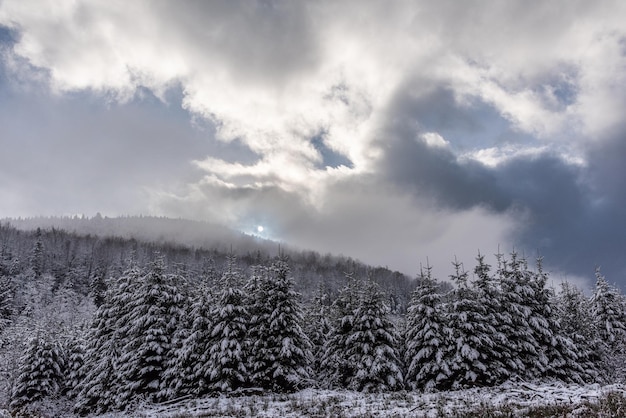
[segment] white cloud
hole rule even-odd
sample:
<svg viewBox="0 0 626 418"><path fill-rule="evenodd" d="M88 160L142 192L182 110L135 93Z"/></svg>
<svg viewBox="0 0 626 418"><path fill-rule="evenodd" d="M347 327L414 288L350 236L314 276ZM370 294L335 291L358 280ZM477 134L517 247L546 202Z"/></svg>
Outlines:
<svg viewBox="0 0 626 418"><path fill-rule="evenodd" d="M401 191L386 189L375 181L378 159L388 151L388 126L393 124L398 97L420 96L439 87L453 92L458 105L471 107L478 102L492 106L517 131L533 139L509 143L507 138L478 138L476 143L456 148L453 137L426 127L419 138L432 147L442 147L493 167L511 159L567 149L564 159L581 166L586 163L578 150L590 141L597 141L622 121L626 98L625 1L555 1L530 6L525 1L421 1L297 2L233 1L195 2L149 1L1 0L0 24L14 27L20 34L12 55L3 57L21 77L36 77L38 83L48 80L50 89L58 95L85 90L121 102L131 101L139 88L148 88L162 98L173 84L182 88L182 105L195 116L214 123L219 142L247 148L256 158L243 162L208 153L184 157L203 173L157 184L142 179L139 189L150 191L152 209L189 217L219 216L234 224L252 215L256 207L276 208L284 203L285 225L299 224L299 228L284 229L284 237L337 251L355 240L340 233L351 231L362 237L361 253L375 260L381 250L380 235L403 243L414 242L400 257L407 258L412 251L431 254L452 245L463 246L477 237L497 243L515 221L505 216L496 218L480 209L452 213L429 207L424 201L408 200ZM323 147L350 160L351 167L327 168L316 137ZM315 232L336 218L345 221L326 233L336 239L336 246L330 249ZM354 182L367 190L348 192L337 185ZM358 217L343 216L343 211L357 211ZM353 198L356 205L340 202L344 199ZM436 234L428 234L437 224L440 228Z"/></svg>

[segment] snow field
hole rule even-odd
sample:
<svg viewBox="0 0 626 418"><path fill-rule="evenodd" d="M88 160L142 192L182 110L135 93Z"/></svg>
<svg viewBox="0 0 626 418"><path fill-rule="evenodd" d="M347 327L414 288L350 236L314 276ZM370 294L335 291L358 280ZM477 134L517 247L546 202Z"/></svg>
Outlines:
<svg viewBox="0 0 626 418"><path fill-rule="evenodd" d="M113 418L138 417L156 417L171 418L194 417L389 417L432 417L480 414L480 410L501 411L504 416L525 416L529 409L553 406L562 406L569 411L566 416L577 417L596 416L591 407L611 393L626 397L626 386L618 384L604 386L594 385L535 384L522 382L510 382L503 385L491 388L479 388L446 392L424 393L402 391L398 392L369 394L358 392L309 389L291 394L275 394L234 397L222 397L185 400L165 405L144 405L134 412L102 415Z"/></svg>

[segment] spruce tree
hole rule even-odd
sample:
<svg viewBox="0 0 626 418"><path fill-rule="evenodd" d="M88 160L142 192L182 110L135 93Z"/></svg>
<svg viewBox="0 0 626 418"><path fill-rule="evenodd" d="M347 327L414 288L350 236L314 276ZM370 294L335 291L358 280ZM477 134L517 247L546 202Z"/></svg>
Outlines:
<svg viewBox="0 0 626 418"><path fill-rule="evenodd" d="M221 392L230 392L244 387L249 382L249 374L246 363L249 352L248 331L250 320L250 315L245 304L245 297L241 288L243 277L235 265L235 258L231 255L228 261L227 268L222 277L222 289L212 314L213 326L210 335L210 340L208 364L208 371L205 375L210 382L210 389Z"/></svg>
<svg viewBox="0 0 626 418"><path fill-rule="evenodd" d="M346 274L347 283L340 291L338 296L332 305L331 313L332 321L332 325L329 337L323 348L323 354L321 363L322 371L322 381L329 387L334 387L347 388L356 373L355 365L350 362L347 355L349 347L348 339L352 332L354 325L356 309L360 300L360 293L358 287L359 283L351 272Z"/></svg>
<svg viewBox="0 0 626 418"><path fill-rule="evenodd" d="M494 342L493 338L495 330L490 323L490 319L487 315L487 309L481 302L479 293L468 281L468 273L463 270L461 263L455 260L453 264L455 273L449 277L456 287L451 293L451 300L448 304L448 311L449 325L452 330L452 338L453 346L449 367L452 374L450 378L450 385L452 389L456 389L493 384L496 379L489 368L492 362Z"/></svg>
<svg viewBox="0 0 626 418"><path fill-rule="evenodd" d="M606 279L601 273L598 267L595 274L596 276L596 285L591 300L591 310L593 314L595 326L598 333L599 338L602 342L602 349L604 360L604 367L610 380L622 379L626 374L626 351L624 347L626 340L626 316L624 308L625 305L624 298L616 287L610 285Z"/></svg>
<svg viewBox="0 0 626 418"><path fill-rule="evenodd" d="M179 321L183 313L181 310L183 298L179 292L172 277L165 274L163 257L159 257L150 267L148 273L142 277L134 297L129 306L128 320L123 329L125 338L118 364L120 384L117 390L116 403L123 408L127 407L130 401L137 396L142 396L151 401L160 401L164 400L160 392L163 388L163 374L167 367L168 358L172 355L172 340Z"/></svg>
<svg viewBox="0 0 626 418"><path fill-rule="evenodd" d="M48 337L39 333L30 339L27 350L20 360L17 379L13 387L10 404L11 408L19 409L50 396L58 395L62 390L65 371L65 360L60 345Z"/></svg>
<svg viewBox="0 0 626 418"><path fill-rule="evenodd" d="M109 286L103 302L94 315L90 328L87 333L83 368L79 372L83 377L75 390L76 398L75 411L83 415L90 413L103 414L119 407L115 397L117 390L120 386L119 365L119 360L123 347L126 343L126 334L131 304L143 273L136 265L132 265L116 280Z"/></svg>
<svg viewBox="0 0 626 418"><path fill-rule="evenodd" d="M323 375L322 371L323 369L322 364L324 352L324 347L331 334L332 326L330 320L330 304L329 297L321 283L312 300L308 305L305 311L305 320L304 325L305 331L312 345L312 369L319 381Z"/></svg>
<svg viewBox="0 0 626 418"><path fill-rule="evenodd" d="M290 277L288 265L283 259L279 259L270 266L265 277L261 280L257 296L262 298L253 318L253 328L249 331L252 343L251 360L251 379L253 384L277 392L290 392L307 386L310 382L310 342L302 329L303 313L298 300L300 295L293 290L293 281Z"/></svg>
<svg viewBox="0 0 626 418"><path fill-rule="evenodd" d="M431 267L427 266L425 270L421 270L418 279L419 283L412 295L407 312L407 320L405 340L405 364L407 368L405 382L413 389L431 390L444 388L448 383L452 373L446 361L452 345L452 331L448 324L448 319L443 308L442 296L439 292L437 279L432 277Z"/></svg>
<svg viewBox="0 0 626 418"><path fill-rule="evenodd" d="M346 340L347 347L347 360L355 369L354 374L348 384L348 388L359 391L370 392L392 391L400 389L403 384L403 377L396 347L398 338L393 325L387 316L388 308L384 302L383 296L374 281L369 281L354 312L354 322L351 331Z"/></svg>
<svg viewBox="0 0 626 418"><path fill-rule="evenodd" d="M484 256L479 253L476 259L477 263L474 269L474 283L475 295L478 305L484 307L484 324L491 344L487 346L487 369L485 375L485 384L492 385L501 383L509 378L512 371L510 365L515 364L512 350L505 331L508 327L507 321L510 321L510 314L503 310L503 297L502 292L491 272L491 266L485 262Z"/></svg>
<svg viewBox="0 0 626 418"><path fill-rule="evenodd" d="M532 306L535 295L527 269L527 263L514 252L508 262L503 255L498 254L498 277L502 292L502 309L506 314L506 318L502 325L501 332L505 335L511 350L511 356L508 363L510 374L522 378L532 378L544 372L547 367L548 359L540 343L537 339L539 329L543 330L549 328L545 319L534 318Z"/></svg>
<svg viewBox="0 0 626 418"><path fill-rule="evenodd" d="M201 283L196 296L191 302L190 311L191 324L188 334L183 341L180 347L174 352L164 377L169 383L176 396L194 395L198 396L208 393L210 389L208 358L210 343L210 335L212 328L212 314L214 301L211 292L205 283Z"/></svg>
<svg viewBox="0 0 626 418"><path fill-rule="evenodd" d="M14 287L10 279L6 276L0 275L0 334L6 326L8 326L11 321L13 314Z"/></svg>
<svg viewBox="0 0 626 418"><path fill-rule="evenodd" d="M84 367L85 342L81 336L73 335L66 344L67 362L66 366L65 385L64 389L67 396L72 399L76 397L80 383L84 378Z"/></svg>
<svg viewBox="0 0 626 418"><path fill-rule="evenodd" d="M595 382L603 377L603 346L595 326L590 302L580 289L567 282L563 282L555 303L558 326L562 334L570 337L573 342L578 364L583 371L580 376L584 382Z"/></svg>
<svg viewBox="0 0 626 418"><path fill-rule="evenodd" d="M626 340L626 315L624 309L624 300L617 288L609 284L605 277L601 273L598 267L595 272L596 280L596 284L591 301L593 315L600 338L613 350L618 349L623 345Z"/></svg>
<svg viewBox="0 0 626 418"><path fill-rule="evenodd" d="M576 348L570 336L562 332L555 311L554 313L555 299L554 290L546 287L548 276L544 271L542 265L542 259L538 257L536 272L529 272L531 279L531 286L534 291L531 307L532 313L530 322L536 333L540 349L546 356L548 360L545 369L540 372L539 377L555 378L567 382L582 383L585 372L580 365Z"/></svg>

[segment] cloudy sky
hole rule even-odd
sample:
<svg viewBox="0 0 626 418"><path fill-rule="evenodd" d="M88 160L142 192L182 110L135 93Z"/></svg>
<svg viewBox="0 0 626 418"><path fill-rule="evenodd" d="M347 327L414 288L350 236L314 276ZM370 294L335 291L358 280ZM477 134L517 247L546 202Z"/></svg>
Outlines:
<svg viewBox="0 0 626 418"><path fill-rule="evenodd" d="M592 279L595 266L600 264L609 281L626 283L626 110L626 2L620 1L480 1L174 1L0 0L0 216L92 214L152 214L219 222L250 232L262 224L264 236L307 248L348 255L414 275L427 257L443 277L455 255L471 267L478 249L487 254L516 249L532 257L541 253L554 278Z"/></svg>

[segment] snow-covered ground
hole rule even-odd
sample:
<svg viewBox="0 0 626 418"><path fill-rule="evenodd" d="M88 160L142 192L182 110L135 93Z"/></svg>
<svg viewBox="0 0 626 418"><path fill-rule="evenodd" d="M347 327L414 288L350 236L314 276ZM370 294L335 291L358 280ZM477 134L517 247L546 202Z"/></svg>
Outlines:
<svg viewBox="0 0 626 418"><path fill-rule="evenodd" d="M310 389L287 395L273 394L261 396L222 397L180 401L163 405L142 406L132 413L119 413L105 415L112 418L131 417L335 417L431 417L463 415L472 412L478 416L480 410L501 411L506 416L525 416L532 408L565 406L568 412L566 416L578 417L597 416L608 416L593 411L593 406L598 404L600 399L605 399L613 393L622 403L626 392L626 386L617 384L608 386L592 385L534 384L522 382L515 382L496 387L434 393L401 392L378 394L368 394L346 391L334 391Z"/></svg>

